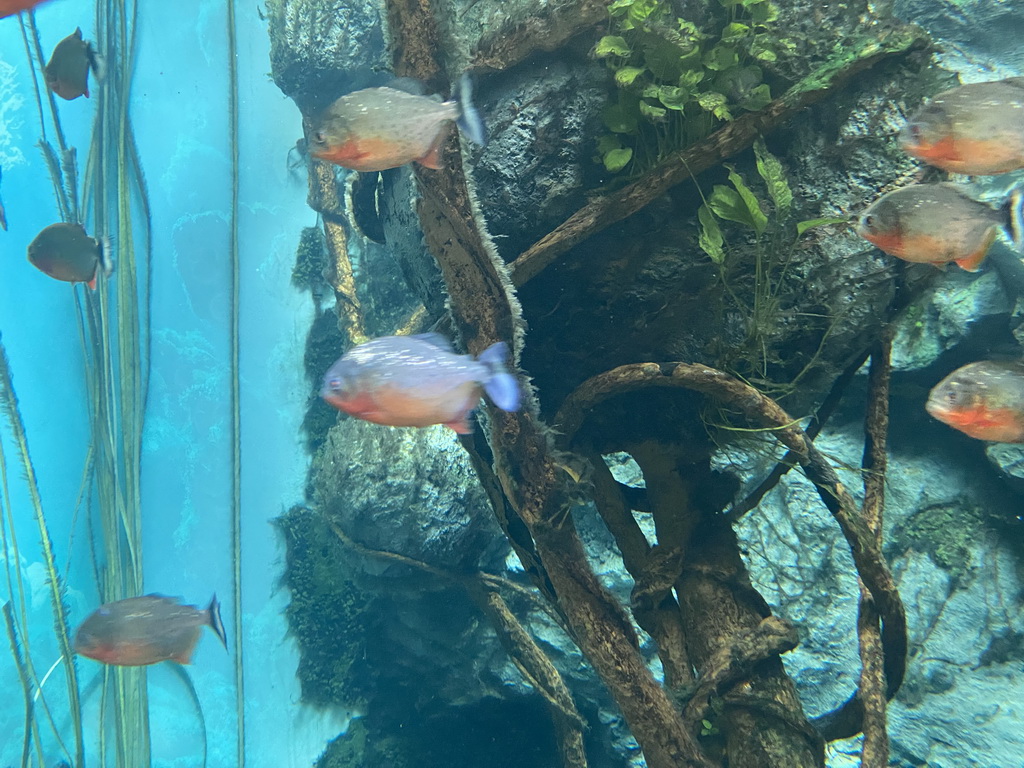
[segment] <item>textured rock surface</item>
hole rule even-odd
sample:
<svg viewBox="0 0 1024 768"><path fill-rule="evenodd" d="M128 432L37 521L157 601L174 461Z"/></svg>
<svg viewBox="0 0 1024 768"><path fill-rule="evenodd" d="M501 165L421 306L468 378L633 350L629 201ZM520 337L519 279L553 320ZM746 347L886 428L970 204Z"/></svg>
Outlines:
<svg viewBox="0 0 1024 768"><path fill-rule="evenodd" d="M269 0L267 7L271 45L272 76L283 92L295 101L304 114L309 114L350 91L380 83L385 79L388 62L385 51L383 27L380 16L380 4L374 0Z"/></svg>

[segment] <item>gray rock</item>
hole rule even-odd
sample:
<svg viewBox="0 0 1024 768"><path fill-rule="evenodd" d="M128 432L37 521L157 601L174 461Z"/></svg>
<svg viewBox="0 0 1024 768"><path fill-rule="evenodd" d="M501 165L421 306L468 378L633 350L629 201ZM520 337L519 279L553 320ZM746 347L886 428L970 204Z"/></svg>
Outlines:
<svg viewBox="0 0 1024 768"><path fill-rule="evenodd" d="M269 0L267 7L271 45L271 68L274 81L283 92L295 101L307 117L347 92L384 82L388 64L379 3L371 0Z"/></svg>
<svg viewBox="0 0 1024 768"><path fill-rule="evenodd" d="M469 569L498 569L509 549L465 453L451 430L440 426L421 429L390 428L342 416L314 459L311 478L316 506L333 519L353 540L371 549L393 552L434 566L460 572ZM395 572L394 566L378 561L369 561L366 568L379 573ZM408 575L408 568L401 568L402 575Z"/></svg>
<svg viewBox="0 0 1024 768"><path fill-rule="evenodd" d="M996 443L986 446L985 453L990 462L1004 479L1017 491L1024 493L1024 446L1020 445L1001 443Z"/></svg>

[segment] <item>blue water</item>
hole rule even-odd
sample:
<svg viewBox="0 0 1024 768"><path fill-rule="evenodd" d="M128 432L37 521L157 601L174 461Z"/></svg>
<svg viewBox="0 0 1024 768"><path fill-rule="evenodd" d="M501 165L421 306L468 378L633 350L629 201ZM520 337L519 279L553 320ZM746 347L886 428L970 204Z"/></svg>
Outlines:
<svg viewBox="0 0 1024 768"><path fill-rule="evenodd" d="M229 248L230 168L228 124L227 25L224 3L143 3L131 110L153 211L152 383L143 444L143 502L146 590L185 597L185 601L202 605L217 591L231 633L229 337ZM285 156L301 132L298 111L267 78L269 42L264 24L249 5L238 15L241 180L240 204L242 479L243 613L249 765L269 767L307 766L343 725L344 714L319 715L298 705L297 661L282 612L288 596L277 584L283 556L270 520L301 497L307 458L298 432L308 390L302 367L302 343L313 307L289 282L299 230L317 219L305 204L305 185L288 176ZM17 17L0 20L0 160L9 231L0 233L0 330L9 357L58 563L68 559L71 519L89 439L81 354L70 285L49 279L26 262L26 246L40 229L60 219L38 148L39 124ZM179 679L159 664L149 671L153 766L195 766L201 747L197 717ZM233 661L209 632L201 640L190 670L207 719L211 765L231 765L235 756L235 699ZM36 528L17 466L9 466L22 569L32 586L30 645L42 673L57 656ZM83 514L75 530L66 600L73 626L97 605ZM0 668L0 690L11 693L12 706L0 705L0 765L20 765L23 710L14 669L5 652ZM45 49L79 26L92 38L95 6L82 0L58 0L35 13ZM58 105L67 137L84 165L95 102L84 98ZM98 663L83 658L78 665L84 689L102 669ZM46 686L59 716L63 682L58 671ZM87 740L95 749L95 720L86 722ZM94 715L97 705L95 689L85 708ZM62 757L50 743L48 766Z"/></svg>

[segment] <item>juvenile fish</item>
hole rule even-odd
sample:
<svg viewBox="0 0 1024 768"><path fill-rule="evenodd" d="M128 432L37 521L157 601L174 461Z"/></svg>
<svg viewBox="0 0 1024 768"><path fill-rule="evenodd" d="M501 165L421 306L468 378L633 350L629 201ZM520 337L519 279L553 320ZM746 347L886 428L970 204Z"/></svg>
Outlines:
<svg viewBox="0 0 1024 768"><path fill-rule="evenodd" d="M3 203L2 198L0 198L0 228L7 232L8 227L5 209ZM2 168L0 168L0 182L2 182Z"/></svg>
<svg viewBox="0 0 1024 768"><path fill-rule="evenodd" d="M44 76L47 87L63 99L72 100L81 96L89 97L88 75L91 68L98 80L103 79L103 68L101 59L88 41L84 41L81 29L76 27L75 32L61 40L57 45L44 69Z"/></svg>
<svg viewBox="0 0 1024 768"><path fill-rule="evenodd" d="M28 246L28 260L41 271L54 279L73 283L84 282L94 291L99 273L109 276L114 268L109 240L89 237L81 225L73 223L57 223L44 228Z"/></svg>
<svg viewBox="0 0 1024 768"><path fill-rule="evenodd" d="M1024 362L981 361L966 365L952 372L931 390L926 406L927 412L936 419L976 439L998 442L1024 443Z"/></svg>
<svg viewBox="0 0 1024 768"><path fill-rule="evenodd" d="M931 165L953 172L975 175L989 175L1005 173L1024 168L1024 77L1014 77L996 81L964 85L939 94L912 116L900 133L900 141L905 151Z"/></svg>
<svg viewBox="0 0 1024 768"><path fill-rule="evenodd" d="M333 365L325 376L321 396L334 407L363 420L391 426L424 426L444 424L459 433L471 433L467 418L485 392L498 408L507 411L516 411L520 403L520 390L517 379L504 368L509 349L503 341L489 347L476 359L469 355L456 354L446 340L436 333L414 336L391 336L374 339L352 348Z"/></svg>
<svg viewBox="0 0 1024 768"><path fill-rule="evenodd" d="M464 74L459 83L459 100L444 101L391 86L364 89L346 95L333 102L313 123L309 132L309 150L314 157L359 171L378 171L399 166L415 161L429 168L441 168L440 150L454 122L474 142L482 145L485 141L485 129L472 103L470 79Z"/></svg>
<svg viewBox="0 0 1024 768"><path fill-rule="evenodd" d="M209 626L227 648L226 635L220 614L220 606L215 595L206 609L181 604L179 599L154 594L132 598L102 605L86 618L76 631L74 644L75 652L103 663L124 666L141 666L171 660L184 664L189 664L203 626Z"/></svg>
<svg viewBox="0 0 1024 768"><path fill-rule="evenodd" d="M0 19L34 8L47 0L0 0Z"/></svg>
<svg viewBox="0 0 1024 768"><path fill-rule="evenodd" d="M967 271L977 271L1001 227L1005 228L1019 249L1024 233L1021 192L1016 191L999 211L968 197L956 185L944 183L930 185L913 185L892 191L878 199L862 214L857 230L858 234L887 253L910 262L929 263L941 267L952 261Z"/></svg>

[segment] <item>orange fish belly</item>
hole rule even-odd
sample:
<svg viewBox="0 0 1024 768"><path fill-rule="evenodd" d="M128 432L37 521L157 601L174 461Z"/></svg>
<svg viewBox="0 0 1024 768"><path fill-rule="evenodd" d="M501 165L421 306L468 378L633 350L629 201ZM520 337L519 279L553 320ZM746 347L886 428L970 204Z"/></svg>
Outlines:
<svg viewBox="0 0 1024 768"><path fill-rule="evenodd" d="M931 144L907 145L907 151L931 165L952 172L973 175L992 175L1005 173L1024 168L1024 157L1013 145L998 139L980 139L964 136L948 136L939 141Z"/></svg>
<svg viewBox="0 0 1024 768"><path fill-rule="evenodd" d="M363 172L384 170L405 164L417 158L403 154L401 143L374 137L351 139L339 145L314 153L316 157L344 167Z"/></svg>
<svg viewBox="0 0 1024 768"><path fill-rule="evenodd" d="M983 407L957 411L937 411L934 415L942 421L973 438L994 442L1017 443L1024 442L1024 422L1019 413L1011 409L991 409Z"/></svg>

